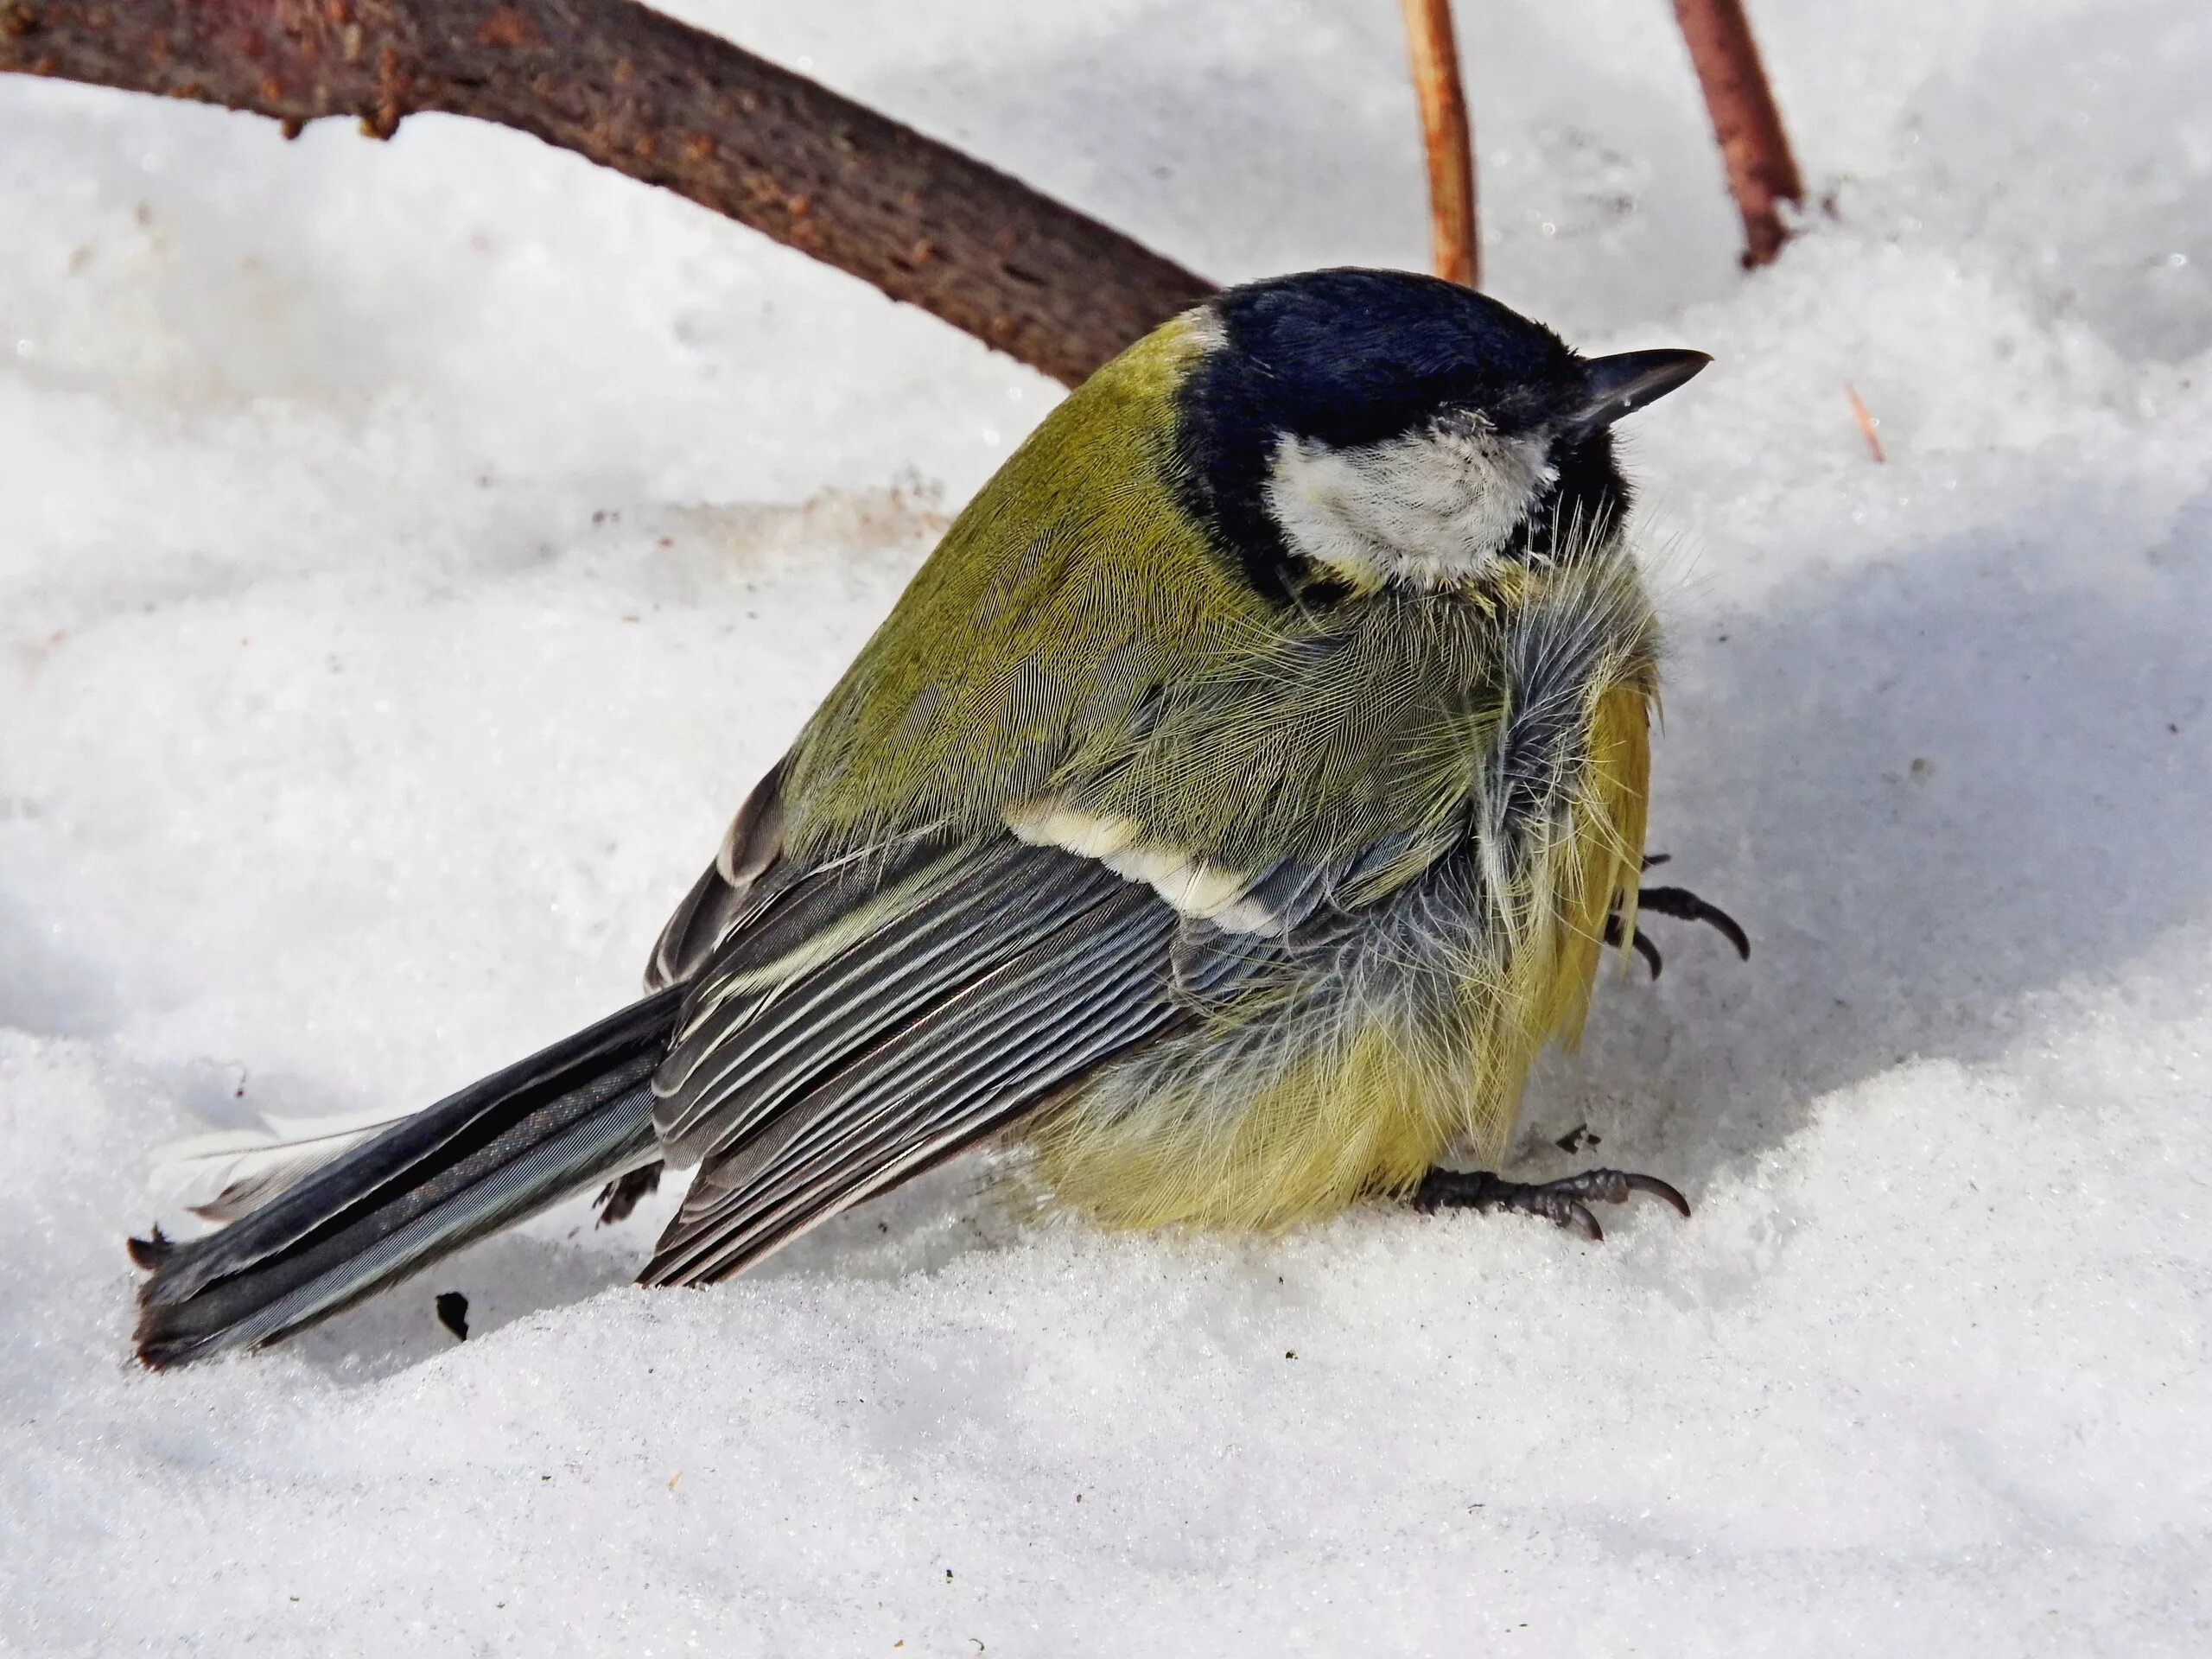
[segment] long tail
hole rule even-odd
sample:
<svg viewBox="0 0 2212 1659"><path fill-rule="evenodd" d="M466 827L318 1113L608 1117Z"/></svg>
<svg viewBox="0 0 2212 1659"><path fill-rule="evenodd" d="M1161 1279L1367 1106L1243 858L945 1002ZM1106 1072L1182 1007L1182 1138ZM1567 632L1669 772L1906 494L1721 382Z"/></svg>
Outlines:
<svg viewBox="0 0 2212 1659"><path fill-rule="evenodd" d="M270 1343L356 1302L460 1248L586 1187L652 1163L661 1155L652 1122L652 1077L666 1050L683 993L672 987L392 1125L309 1173L221 1230L192 1243L132 1239L130 1255L150 1275L141 1284L136 1339L141 1361L165 1369L232 1349Z"/></svg>

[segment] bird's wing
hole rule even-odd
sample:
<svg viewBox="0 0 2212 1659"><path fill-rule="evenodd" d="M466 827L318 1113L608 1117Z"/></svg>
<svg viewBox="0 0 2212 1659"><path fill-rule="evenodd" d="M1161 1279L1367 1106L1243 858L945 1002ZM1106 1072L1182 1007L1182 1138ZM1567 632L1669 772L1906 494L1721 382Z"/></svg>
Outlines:
<svg viewBox="0 0 2212 1659"><path fill-rule="evenodd" d="M1217 1017L1307 942L1352 924L1353 916L1466 842L1466 820L1433 811L1417 829L1344 836L1330 844L1261 858L1182 835L1123 792L1103 812L1062 793L1015 801L989 829L946 825L855 851L810 854L786 832L804 819L783 797L787 766L764 780L661 939L649 985L685 984L685 1012L657 1081L656 1126L671 1163L701 1167L644 1277L649 1282L698 1283L730 1274L829 1215L969 1146L1072 1087L1103 1060L1182 1021ZM1272 772L1239 753L1227 766L1258 790L1295 788L1294 754Z"/></svg>
<svg viewBox="0 0 2212 1659"><path fill-rule="evenodd" d="M1406 848L1380 844L1326 868L1287 861L1232 880L1198 859L1177 863L1152 848L1081 850L1035 839L1035 825L1021 822L995 836L950 843L918 836L901 848L796 875L772 865L747 893L712 893L690 914L741 909L744 918L696 966L674 1046L657 1076L656 1128L671 1161L700 1165L691 1188L641 1277L645 1283L699 1284L731 1275L820 1221L952 1155L1069 1091L1114 1056L1197 1020L1230 1017L1241 994L1268 983L1308 941L1320 946L1351 921L1366 864L1404 861Z"/></svg>
<svg viewBox="0 0 2212 1659"><path fill-rule="evenodd" d="M895 720L841 715L834 698L784 766L759 789L662 940L655 980L688 988L676 1044L658 1075L656 1125L671 1161L702 1167L645 1277L654 1282L698 1282L730 1274L822 1218L969 1145L1077 1084L1091 1067L1179 1020L1215 1018L1288 958L1463 855L1500 902L1518 893L1577 939L1542 1001L1573 1014L1612 903L1640 849L1644 691L1584 607L1523 605L1510 635L1471 606L1372 601L1306 636L1285 632L1178 681L1118 646L1098 657L1085 709L1070 714L1059 683L1034 664L976 685L956 660L944 683L967 686L958 728L1001 732L975 753L927 744L944 701L918 696ZM1564 844L1587 870L1534 881L1522 866ZM1561 800L1595 828L1537 822L1536 808ZM909 785L924 762L931 778L966 779L965 791ZM878 804L839 818L831 807L849 796ZM1602 700L1592 715L1588 688L1619 683ZM1573 914L1549 914L1570 887Z"/></svg>
<svg viewBox="0 0 2212 1659"><path fill-rule="evenodd" d="M782 868L784 811L782 794L786 763L780 760L755 786L733 821L715 856L664 925L645 975L645 990L653 993L696 975L722 944L782 893L793 874Z"/></svg>
<svg viewBox="0 0 2212 1659"><path fill-rule="evenodd" d="M921 841L890 855L790 881L721 944L695 979L676 1044L658 1075L656 1124L672 1161L699 1161L699 1174L641 1278L647 1283L698 1283L728 1276L828 1216L953 1154L1066 1090L1116 1052L1159 1033L1264 966L1273 942L1239 950L1199 947L1191 918L1098 861L1001 835L948 846Z"/></svg>

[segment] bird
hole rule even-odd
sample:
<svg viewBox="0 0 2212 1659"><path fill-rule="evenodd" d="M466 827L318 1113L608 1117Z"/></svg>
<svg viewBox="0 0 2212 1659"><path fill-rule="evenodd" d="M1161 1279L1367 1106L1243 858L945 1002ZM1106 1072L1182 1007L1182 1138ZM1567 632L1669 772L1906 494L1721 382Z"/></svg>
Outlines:
<svg viewBox="0 0 2212 1659"><path fill-rule="evenodd" d="M639 1280L646 1286L702 1286L737 1274L830 1217L977 1147L1062 1211L1107 1229L1280 1230L1370 1201L1529 1213L1601 1237L1591 1205L1646 1193L1689 1214L1669 1182L1616 1169L1529 1184L1498 1174L1535 1056L1579 1034L1604 950L1650 948L1637 909L1710 922L1749 954L1734 921L1686 890L1643 887L1651 725L1659 690L1661 629L1637 558L1612 426L1702 371L1707 355L1676 347L1590 357L1484 293L1414 273L1336 268L1227 288L1134 343L1059 403L960 514L786 753L755 785L656 943L641 1001L419 1111L378 1124L188 1147L215 1232L137 1237L138 1357L156 1370L279 1340L560 1199L598 1189L604 1218L620 1218L671 1168L694 1172Z"/></svg>

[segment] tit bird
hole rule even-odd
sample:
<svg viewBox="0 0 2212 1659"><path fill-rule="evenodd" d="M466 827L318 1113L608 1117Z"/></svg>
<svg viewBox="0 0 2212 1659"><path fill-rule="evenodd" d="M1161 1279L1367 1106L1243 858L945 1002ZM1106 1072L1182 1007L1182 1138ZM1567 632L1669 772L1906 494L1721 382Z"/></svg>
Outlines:
<svg viewBox="0 0 2212 1659"><path fill-rule="evenodd" d="M556 1200L596 1186L618 1217L669 1166L696 1171L640 1281L696 1286L734 1274L827 1217L987 1141L1009 1146L1053 1202L1109 1228L1278 1229L1376 1197L1535 1212L1598 1236L1586 1203L1646 1191L1688 1211L1665 1183L1605 1169L1540 1186L1437 1167L1455 1147L1494 1162L1505 1147L1533 1058L1579 1031L1604 943L1635 941L1660 640L1623 526L1630 499L1609 429L1710 360L1688 350L1581 358L1550 331L1477 292L1417 275L1337 269L1230 289L1132 345L1061 404L969 504L783 759L754 789L653 950L643 1001L421 1111L377 1128L220 1154L224 1191L202 1211L230 1224L200 1240L139 1239L139 1357L157 1368L283 1338ZM1676 889L1647 907L1733 925Z"/></svg>

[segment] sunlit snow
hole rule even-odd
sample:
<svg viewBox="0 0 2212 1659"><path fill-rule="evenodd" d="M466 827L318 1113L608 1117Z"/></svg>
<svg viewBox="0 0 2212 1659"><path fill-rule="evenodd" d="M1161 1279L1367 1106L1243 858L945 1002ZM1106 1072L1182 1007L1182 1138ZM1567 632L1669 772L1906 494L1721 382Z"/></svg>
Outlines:
<svg viewBox="0 0 2212 1659"><path fill-rule="evenodd" d="M620 1003L728 817L957 509L1058 392L916 311L702 211L505 130L424 118L382 146L333 121L286 145L270 124L188 105L0 78L0 1632L26 1653L971 1655L2206 1653L2212 1639L2212 13L2198 0L1752 0L1808 179L1833 201L1773 269L1751 276L1669 8L1642 0L1461 4L1494 291L1593 351L1694 345L1716 366L1630 429L1671 650L1653 843L1754 935L1753 962L1676 926L1662 981L1608 980L1582 1053L1547 1063L1529 1099L1521 1166L1551 1174L1599 1158L1675 1179L1698 1212L1618 1211L1599 1248L1525 1221L1368 1210L1281 1241L1111 1238L1006 1211L964 1166L842 1219L741 1281L699 1294L628 1287L670 1199L604 1231L574 1204L280 1350L156 1377L131 1363L126 1232L151 1222L144 1149L209 1126L426 1101ZM1397 8L1385 0L692 3L685 13L964 146L1224 280L1323 263L1423 264L1425 208ZM456 1345L432 1303L459 1289L473 1333ZM1878 417L1887 461L1869 456L1846 386Z"/></svg>

